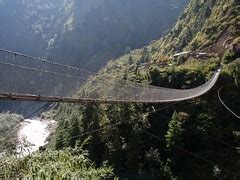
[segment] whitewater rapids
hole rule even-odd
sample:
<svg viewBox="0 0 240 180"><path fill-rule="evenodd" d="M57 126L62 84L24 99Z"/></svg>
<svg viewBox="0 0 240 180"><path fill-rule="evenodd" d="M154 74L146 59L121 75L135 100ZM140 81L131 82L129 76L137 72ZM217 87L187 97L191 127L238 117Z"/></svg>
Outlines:
<svg viewBox="0 0 240 180"><path fill-rule="evenodd" d="M24 156L29 155L36 151L41 147L47 144L47 139L51 133L54 129L56 122L52 120L46 120L38 118L34 118L36 119L25 119L21 124L20 130L19 131L17 135L17 152L20 156Z"/></svg>

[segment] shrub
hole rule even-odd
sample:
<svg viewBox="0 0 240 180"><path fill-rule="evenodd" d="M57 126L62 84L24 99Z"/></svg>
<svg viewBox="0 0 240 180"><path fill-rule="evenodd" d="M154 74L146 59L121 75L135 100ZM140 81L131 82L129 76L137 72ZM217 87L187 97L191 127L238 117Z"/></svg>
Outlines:
<svg viewBox="0 0 240 180"><path fill-rule="evenodd" d="M225 52L223 58L223 63L226 64L230 63L231 62L235 59L235 55L233 51L229 49L226 51Z"/></svg>

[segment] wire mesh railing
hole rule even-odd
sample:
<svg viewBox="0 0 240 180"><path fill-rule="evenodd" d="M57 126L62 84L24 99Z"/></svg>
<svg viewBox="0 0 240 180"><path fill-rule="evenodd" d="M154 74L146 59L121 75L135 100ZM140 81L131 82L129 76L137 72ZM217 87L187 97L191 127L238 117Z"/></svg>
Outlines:
<svg viewBox="0 0 240 180"><path fill-rule="evenodd" d="M46 101L57 101L78 102L81 100L100 102L123 102L148 103L171 102L181 101L191 99L202 95L209 91L215 84L220 74L220 69L215 72L211 79L204 84L198 87L190 89L177 89L163 88L129 81L122 79L117 79L110 76L95 76L96 73L88 71L78 68L49 61L43 59L37 58L6 50L0 49L0 93L2 98L4 98L8 92L8 96L14 93L14 99L25 95L25 99L23 98L20 100L25 100L29 97L31 97L33 101L36 95L38 100L44 99Z"/></svg>

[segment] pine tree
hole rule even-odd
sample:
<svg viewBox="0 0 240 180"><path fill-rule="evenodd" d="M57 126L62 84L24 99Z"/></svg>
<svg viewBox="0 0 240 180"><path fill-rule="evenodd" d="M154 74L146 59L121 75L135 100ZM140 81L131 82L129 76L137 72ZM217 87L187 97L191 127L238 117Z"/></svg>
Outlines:
<svg viewBox="0 0 240 180"><path fill-rule="evenodd" d="M76 141L80 138L77 136L79 136L81 132L80 127L79 121L75 116L71 121L69 132L70 136L69 143L70 146L74 148L76 144Z"/></svg>
<svg viewBox="0 0 240 180"><path fill-rule="evenodd" d="M150 61L150 54L147 47L144 47L141 59L140 60L141 63L145 63Z"/></svg>
<svg viewBox="0 0 240 180"><path fill-rule="evenodd" d="M99 125L100 119L100 117L102 113L97 105L87 105L84 110L83 112L83 116L82 123L83 121L84 132L93 132L83 138L89 138L89 142L88 143L87 148L89 152L89 158L95 161L96 164L99 165L101 164L103 156L104 146L101 141L100 134L97 132L95 132L98 129L100 129L100 123Z"/></svg>
<svg viewBox="0 0 240 180"><path fill-rule="evenodd" d="M55 145L55 149L58 150L62 149L64 146L63 140L64 141L63 137L63 133L61 132L60 131L57 135Z"/></svg>
<svg viewBox="0 0 240 180"><path fill-rule="evenodd" d="M179 145L181 142L182 136L182 132L183 134L184 129L182 129L182 125L181 118L177 112L174 112L174 113L170 122L169 123L169 128L166 135L165 134L166 140L167 145L166 143L166 145L169 150L173 150L172 149L175 145Z"/></svg>
<svg viewBox="0 0 240 180"><path fill-rule="evenodd" d="M125 51L125 54L130 54L131 52L131 51L130 47L127 47Z"/></svg>
<svg viewBox="0 0 240 180"><path fill-rule="evenodd" d="M240 67L240 64L237 64L234 69L233 71L233 75L232 75L234 79L235 84L238 88L240 85L240 75L239 71Z"/></svg>
<svg viewBox="0 0 240 180"><path fill-rule="evenodd" d="M128 59L128 64L131 65L133 64L133 58L131 54L130 55Z"/></svg>
<svg viewBox="0 0 240 180"><path fill-rule="evenodd" d="M64 123L62 131L63 135L62 133L63 137L63 146L65 147L69 147L70 144L69 143L70 135L68 130L69 128L69 123L67 119ZM60 130L61 132L61 129Z"/></svg>

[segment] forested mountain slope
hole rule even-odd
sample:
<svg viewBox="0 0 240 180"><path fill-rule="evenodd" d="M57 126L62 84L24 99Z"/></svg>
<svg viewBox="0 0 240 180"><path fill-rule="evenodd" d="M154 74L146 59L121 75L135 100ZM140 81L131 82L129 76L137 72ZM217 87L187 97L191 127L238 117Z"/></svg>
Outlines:
<svg viewBox="0 0 240 180"><path fill-rule="evenodd" d="M108 63L93 80L115 78L163 87L178 88L192 88L204 83L211 75L216 68L222 63L223 69L220 79L214 88L207 94L199 98L179 103L169 104L112 104L108 105L88 104L76 105L62 104L57 111L52 114L53 118L58 121L58 128L52 138L48 148L59 150L69 147L73 148L77 145L82 144L83 148L88 151L90 159L95 162L97 166L108 165L113 167L115 175L119 177L125 177L132 179L238 179L240 166L239 155L240 132L238 119L226 110L219 101L217 91L225 85L220 93L225 103L235 112L239 111L240 97L239 91L240 77L239 46L240 42L238 30L239 8L239 0L192 0L172 31L164 37L141 49L132 51L128 49L125 55ZM210 52L206 57L189 56L173 61L170 55L186 49L202 52ZM91 79L78 93L93 93L102 92L104 84L96 87ZM208 30L211 26L215 27L224 26L215 32ZM192 35L186 35L186 28L190 31ZM214 48L219 47L219 53ZM223 7L227 11L222 11Z"/></svg>
<svg viewBox="0 0 240 180"><path fill-rule="evenodd" d="M239 135L238 120L224 108L218 99L217 92L222 85L228 84L221 93L225 101L233 111L238 112L240 92L239 88L240 76L239 49L233 47L239 46L239 35L238 31L239 7L238 1L233 0L225 1L220 0L208 1L198 1L192 0L175 26L168 35L144 48L137 50L128 50L125 55L108 63L93 80L113 78L120 78L163 87L178 88L188 88L195 87L205 82L220 63L224 63L220 79L211 92L197 99L176 104L165 104L154 105L146 104L84 105L76 106L62 105L55 116L59 123L56 134L53 138L53 146L57 149L70 146L74 147L76 142L83 142L85 137L71 138L96 129L104 128L100 131L89 135L89 143L85 148L90 152L90 156L98 165L105 161L114 167L115 172L118 176L131 178L184 179L212 179L216 178L231 179L236 179L239 173L238 148L240 142ZM207 57L198 57L192 56L174 61L168 56L186 49L194 51L209 53ZM92 93L102 92L103 86L96 87L91 81L81 91ZM215 33L212 29L219 28ZM219 52L214 48L219 46ZM185 31L190 31L191 36ZM226 9L223 14L222 8Z"/></svg>

